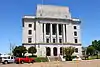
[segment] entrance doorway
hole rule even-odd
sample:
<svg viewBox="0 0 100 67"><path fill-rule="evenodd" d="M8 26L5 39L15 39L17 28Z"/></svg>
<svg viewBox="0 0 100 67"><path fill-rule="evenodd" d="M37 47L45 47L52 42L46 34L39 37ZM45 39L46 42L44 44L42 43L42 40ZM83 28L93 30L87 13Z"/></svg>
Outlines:
<svg viewBox="0 0 100 67"><path fill-rule="evenodd" d="M60 55L63 55L63 47L60 47Z"/></svg>
<svg viewBox="0 0 100 67"><path fill-rule="evenodd" d="M55 46L53 49L53 55L56 56L57 56L57 48Z"/></svg>
<svg viewBox="0 0 100 67"><path fill-rule="evenodd" d="M46 47L46 56L51 56L51 51L50 47Z"/></svg>

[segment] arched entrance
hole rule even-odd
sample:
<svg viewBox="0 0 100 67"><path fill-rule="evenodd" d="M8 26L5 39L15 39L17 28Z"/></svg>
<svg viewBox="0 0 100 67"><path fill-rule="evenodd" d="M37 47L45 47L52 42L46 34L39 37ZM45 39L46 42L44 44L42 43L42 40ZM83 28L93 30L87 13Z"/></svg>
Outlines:
<svg viewBox="0 0 100 67"><path fill-rule="evenodd" d="M56 56L57 56L57 48L55 46L53 49L53 55Z"/></svg>
<svg viewBox="0 0 100 67"><path fill-rule="evenodd" d="M63 47L60 47L60 55L63 55Z"/></svg>
<svg viewBox="0 0 100 67"><path fill-rule="evenodd" d="M51 51L50 47L46 47L46 56L51 56Z"/></svg>

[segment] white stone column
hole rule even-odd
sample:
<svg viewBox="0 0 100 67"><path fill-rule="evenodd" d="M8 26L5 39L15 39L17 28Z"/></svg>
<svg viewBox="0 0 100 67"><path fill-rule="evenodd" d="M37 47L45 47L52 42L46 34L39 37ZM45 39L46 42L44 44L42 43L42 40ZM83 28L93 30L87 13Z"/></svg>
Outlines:
<svg viewBox="0 0 100 67"><path fill-rule="evenodd" d="M52 24L50 24L50 42L52 43L53 42L52 39Z"/></svg>
<svg viewBox="0 0 100 67"><path fill-rule="evenodd" d="M68 24L66 24L66 42L68 42Z"/></svg>
<svg viewBox="0 0 100 67"><path fill-rule="evenodd" d="M46 24L44 24L44 43L46 43Z"/></svg>
<svg viewBox="0 0 100 67"><path fill-rule="evenodd" d="M40 23L40 31L39 29L40 33L40 38L39 39L40 41L38 42L43 43L43 34L44 36L43 31L43 23Z"/></svg>
<svg viewBox="0 0 100 67"><path fill-rule="evenodd" d="M55 56L53 54L53 47L50 47L51 51L51 56Z"/></svg>
<svg viewBox="0 0 100 67"><path fill-rule="evenodd" d="M36 38L35 36L36 42L37 43L39 43L40 33L39 34L40 30L39 32L40 28L40 25L38 21L36 23L36 33L35 34Z"/></svg>
<svg viewBox="0 0 100 67"><path fill-rule="evenodd" d="M63 23L63 41L65 44L65 25Z"/></svg>
<svg viewBox="0 0 100 67"><path fill-rule="evenodd" d="M56 38L58 44L59 42L59 27L57 23L56 28L57 26L57 32L56 34L57 38L56 36L57 40Z"/></svg>
<svg viewBox="0 0 100 67"><path fill-rule="evenodd" d="M67 23L65 29L66 27L65 39L66 44L67 42Z"/></svg>
<svg viewBox="0 0 100 67"><path fill-rule="evenodd" d="M60 47L57 47L57 52L58 56L57 54L58 57L60 54Z"/></svg>

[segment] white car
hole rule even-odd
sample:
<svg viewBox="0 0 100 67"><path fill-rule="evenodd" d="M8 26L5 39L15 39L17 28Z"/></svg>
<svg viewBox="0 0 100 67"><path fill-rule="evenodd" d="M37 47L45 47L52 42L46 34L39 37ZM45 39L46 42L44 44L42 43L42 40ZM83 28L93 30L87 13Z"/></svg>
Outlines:
<svg viewBox="0 0 100 67"><path fill-rule="evenodd" d="M10 55L1 55L0 58L0 62L4 64L13 63L14 63L15 59L15 57Z"/></svg>

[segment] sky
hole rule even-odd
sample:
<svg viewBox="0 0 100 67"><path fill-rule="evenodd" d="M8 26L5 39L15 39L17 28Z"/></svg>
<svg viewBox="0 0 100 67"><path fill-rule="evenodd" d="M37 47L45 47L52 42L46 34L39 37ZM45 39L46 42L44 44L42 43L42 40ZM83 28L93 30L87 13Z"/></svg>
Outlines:
<svg viewBox="0 0 100 67"><path fill-rule="evenodd" d="M37 4L42 4L42 0L0 0L0 53L8 53L10 52L9 48L10 50L10 42L13 45L21 45L22 43L22 17L25 15L35 15L36 9ZM68 6L70 8L70 12L71 12L73 18L80 18L82 22L81 23L81 34L82 46L86 46L90 45L93 40L100 40L100 29L99 31L100 27L100 0L44 0L43 4L55 5L62 6Z"/></svg>

